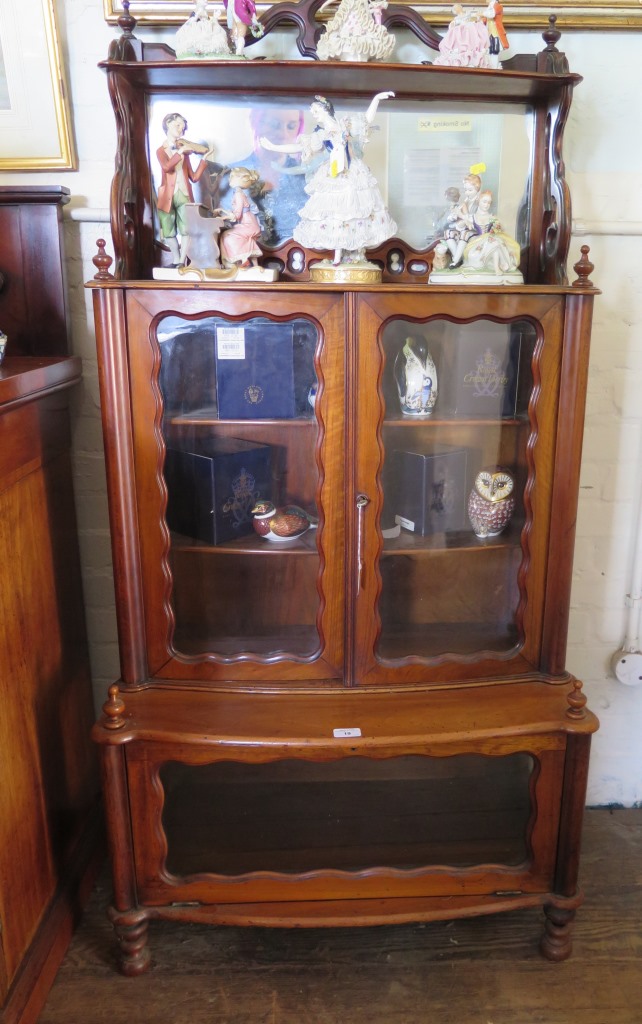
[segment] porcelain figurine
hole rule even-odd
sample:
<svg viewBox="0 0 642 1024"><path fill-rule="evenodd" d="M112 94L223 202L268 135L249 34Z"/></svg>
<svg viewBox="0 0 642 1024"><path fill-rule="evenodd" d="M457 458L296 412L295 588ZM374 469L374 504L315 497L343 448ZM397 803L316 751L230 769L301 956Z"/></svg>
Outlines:
<svg viewBox="0 0 642 1024"><path fill-rule="evenodd" d="M190 15L187 21L177 30L175 38L176 60L211 59L219 59L231 56L231 52L227 35L216 14L209 15L207 8L207 0L194 0L195 9Z"/></svg>
<svg viewBox="0 0 642 1024"><path fill-rule="evenodd" d="M520 248L518 243L502 230L500 222L491 212L492 196L491 191L483 191L480 196L475 222L481 233L469 241L464 249L463 260L464 267L476 271L486 271L498 276L517 273L520 259Z"/></svg>
<svg viewBox="0 0 642 1024"><path fill-rule="evenodd" d="M0 365L4 359L5 354L8 340L7 336L4 332L0 331Z"/></svg>
<svg viewBox="0 0 642 1024"><path fill-rule="evenodd" d="M287 505L277 509L272 502L265 500L257 503L252 510L254 529L260 537L273 542L283 542L297 538L309 529L318 527L318 519L296 505Z"/></svg>
<svg viewBox="0 0 642 1024"><path fill-rule="evenodd" d="M466 10L459 2L452 6L453 18L439 46L439 55L432 63L436 66L443 66L489 68L496 66L490 56L490 39L487 25L481 13L473 9Z"/></svg>
<svg viewBox="0 0 642 1024"><path fill-rule="evenodd" d="M226 13L227 24L235 54L244 57L245 41L248 31L256 38L260 38L264 33L263 27L258 20L254 0L223 0Z"/></svg>
<svg viewBox="0 0 642 1024"><path fill-rule="evenodd" d="M514 512L515 500L513 495L514 479L510 473L498 467L489 467L479 471L468 499L468 515L475 535L480 539L497 536L506 528Z"/></svg>
<svg viewBox="0 0 642 1024"><path fill-rule="evenodd" d="M371 60L387 60L394 50L395 36L382 25L382 11L388 5L386 0L339 0L339 7L325 28L317 43L317 56L322 60L338 60L360 62ZM325 0L318 12L337 2L337 0Z"/></svg>
<svg viewBox="0 0 642 1024"><path fill-rule="evenodd" d="M439 273L433 261L433 271L428 279L432 282L457 279L457 283L482 284L523 284L523 276L519 270L521 251L518 242L503 231L500 223L492 212L493 195L489 190L480 191L474 205L469 208L473 212L464 211L461 222L463 227L455 244L455 254L448 270ZM447 247L451 247L451 240L447 237L442 241ZM456 270L454 275L448 271Z"/></svg>
<svg viewBox="0 0 642 1024"><path fill-rule="evenodd" d="M243 268L257 265L259 256L263 254L258 243L261 236L261 226L258 216L258 208L251 195L251 190L259 180L259 172L243 167L235 167L230 171L229 180L233 193L230 211L220 209L216 211L224 220L232 224L222 234L220 243L223 266L237 266Z"/></svg>
<svg viewBox="0 0 642 1024"><path fill-rule="evenodd" d="M395 96L391 91L375 95L364 114L338 116L330 100L316 96L310 108L316 127L311 133L301 135L297 142L286 145L275 145L266 138L261 140L262 147L278 152L300 153L305 164L322 155L322 162L312 174L304 189L309 197L299 213L299 220L293 232L293 239L306 248L333 252L333 259L312 267L313 279L330 280L381 280L381 270L366 260L365 250L379 245L396 233L397 227L387 210L375 179L363 159L363 154L380 101Z"/></svg>
<svg viewBox="0 0 642 1024"><path fill-rule="evenodd" d="M398 390L402 414L406 416L421 418L430 416L434 409L438 395L438 383L436 366L424 340L416 338L408 337L395 360L394 372Z"/></svg>
<svg viewBox="0 0 642 1024"><path fill-rule="evenodd" d="M503 7L501 3L497 2L490 2L484 13L484 19L486 23L489 35L489 51L491 62L495 68L501 68L501 64L499 61L499 56L501 49L507 49L509 45L503 22Z"/></svg>
<svg viewBox="0 0 642 1024"><path fill-rule="evenodd" d="M447 204L435 219L433 223L433 230L427 241L430 241L435 238L442 238L444 233L451 225L456 218L457 214L457 210L461 201L461 192L459 188L455 187L450 187L446 189L444 196Z"/></svg>
<svg viewBox="0 0 642 1024"><path fill-rule="evenodd" d="M170 252L172 264L176 267L184 264L186 248L188 244L189 228L185 214L186 205L194 202L192 186L208 169L208 160L212 155L212 149L203 144L191 142L184 138L187 127L187 120L179 112L172 112L163 118L162 127L166 134L164 142L155 152L163 174L157 192L157 211L160 224L162 242ZM196 169L191 168L190 154L199 155L200 159Z"/></svg>
<svg viewBox="0 0 642 1024"><path fill-rule="evenodd" d="M459 201L453 203L446 214L442 235L442 239L452 256L450 267L454 269L462 263L464 250L468 241L477 233L474 220L481 193L482 181L480 174L476 171L471 170L463 179Z"/></svg>

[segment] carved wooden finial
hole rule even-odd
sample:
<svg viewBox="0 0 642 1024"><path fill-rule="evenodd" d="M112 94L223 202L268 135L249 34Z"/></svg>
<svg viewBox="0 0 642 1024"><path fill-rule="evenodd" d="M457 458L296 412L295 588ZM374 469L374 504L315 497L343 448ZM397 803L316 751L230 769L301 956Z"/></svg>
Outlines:
<svg viewBox="0 0 642 1024"><path fill-rule="evenodd" d="M574 271L578 274L578 278L572 282L572 287L579 288L590 288L594 287L588 276L594 271L594 264L589 260L588 255L591 249L586 245L581 245L581 256L579 261L574 264Z"/></svg>
<svg viewBox="0 0 642 1024"><path fill-rule="evenodd" d="M123 0L123 12L119 17L117 23L121 29L125 37L133 37L133 31L136 26L136 19L131 15L129 10L130 6L129 0Z"/></svg>
<svg viewBox="0 0 642 1024"><path fill-rule="evenodd" d="M97 280L106 280L113 279L114 275L109 272L109 268L114 260L105 251L106 241L101 238L96 241L98 251L92 261L96 267L98 271L93 278Z"/></svg>
<svg viewBox="0 0 642 1024"><path fill-rule="evenodd" d="M574 719L583 719L586 713L585 708L587 701L586 697L582 691L582 682L576 679L573 683L573 690L567 694L567 700L569 707L566 712L567 717Z"/></svg>
<svg viewBox="0 0 642 1024"><path fill-rule="evenodd" d="M556 26L557 17L555 14L551 14L548 19L549 25L547 29L542 33L542 37L546 45L546 51L556 51L556 45L561 37L561 31Z"/></svg>
<svg viewBox="0 0 642 1024"><path fill-rule="evenodd" d="M123 716L125 709L125 703L119 694L119 687L114 684L108 689L108 699L103 706L103 712L104 718L102 723L105 728L113 730L120 729L125 726L125 719Z"/></svg>

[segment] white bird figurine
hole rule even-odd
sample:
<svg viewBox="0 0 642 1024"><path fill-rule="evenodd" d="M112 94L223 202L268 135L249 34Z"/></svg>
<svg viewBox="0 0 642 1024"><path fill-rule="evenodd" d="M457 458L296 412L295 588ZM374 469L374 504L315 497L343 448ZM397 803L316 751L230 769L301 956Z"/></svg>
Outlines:
<svg viewBox="0 0 642 1024"><path fill-rule="evenodd" d="M297 505L286 505L277 509L271 501L261 500L256 504L252 510L254 528L257 534L266 540L278 542L288 541L300 536L311 528L316 528L318 524L318 518L308 513Z"/></svg>

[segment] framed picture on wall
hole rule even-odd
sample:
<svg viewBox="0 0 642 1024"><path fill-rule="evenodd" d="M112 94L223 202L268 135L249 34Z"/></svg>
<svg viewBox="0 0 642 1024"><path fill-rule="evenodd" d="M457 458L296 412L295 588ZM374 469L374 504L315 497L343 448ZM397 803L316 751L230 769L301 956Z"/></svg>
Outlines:
<svg viewBox="0 0 642 1024"><path fill-rule="evenodd" d="M76 157L53 0L2 0L0 7L0 134L3 140L0 155L0 171L72 170L76 168Z"/></svg>
<svg viewBox="0 0 642 1024"><path fill-rule="evenodd" d="M557 15L557 23L560 28L642 28L642 5L639 0L619 0L611 5L600 0L564 0L554 11ZM193 9L193 0L130 0L130 12L140 23L157 24L175 24L185 21ZM509 28L533 28L541 30L545 27L552 8L549 0L515 0L504 5L504 21ZM413 6L435 27L446 25L452 18L451 3L431 3L419 1ZM124 10L122 0L103 0L105 17L108 22L115 23ZM258 0L257 7L259 14L268 9L272 4ZM223 6L221 0L211 6L218 6L222 14Z"/></svg>

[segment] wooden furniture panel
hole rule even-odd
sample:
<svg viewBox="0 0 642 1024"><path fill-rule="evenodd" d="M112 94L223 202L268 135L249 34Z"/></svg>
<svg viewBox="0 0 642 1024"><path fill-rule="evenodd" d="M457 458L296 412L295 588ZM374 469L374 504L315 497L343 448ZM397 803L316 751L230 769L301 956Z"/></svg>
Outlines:
<svg viewBox="0 0 642 1024"><path fill-rule="evenodd" d="M69 315L65 285L66 277L62 228L62 207L70 201L69 189L61 186L0 186L0 328L8 335L7 355L59 355L68 352L68 329Z"/></svg>
<svg viewBox="0 0 642 1024"><path fill-rule="evenodd" d="M4 783L0 788L0 895L1 957L0 1019L7 1024L35 1020L65 952L93 874L99 830L96 762L88 737L93 713L70 462L69 389L79 380L80 360L68 358L8 357L0 368L0 555L3 576L0 588L0 605L5 637L0 648L0 769Z"/></svg>

